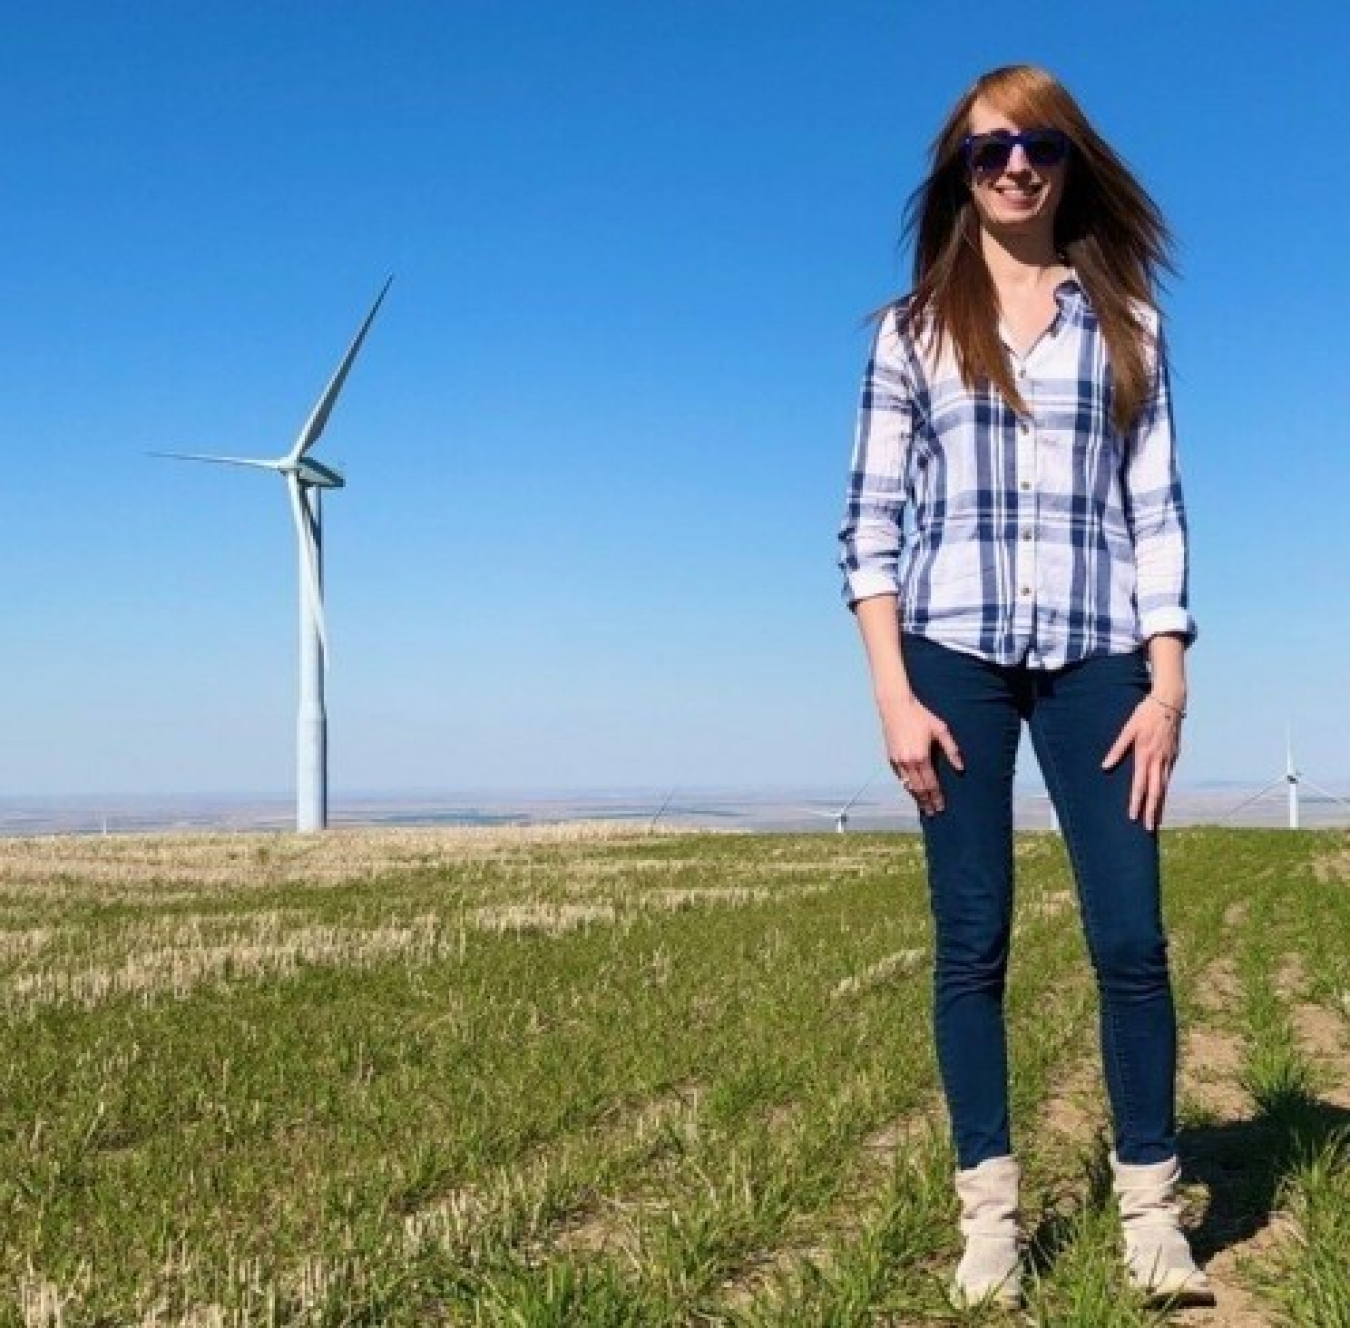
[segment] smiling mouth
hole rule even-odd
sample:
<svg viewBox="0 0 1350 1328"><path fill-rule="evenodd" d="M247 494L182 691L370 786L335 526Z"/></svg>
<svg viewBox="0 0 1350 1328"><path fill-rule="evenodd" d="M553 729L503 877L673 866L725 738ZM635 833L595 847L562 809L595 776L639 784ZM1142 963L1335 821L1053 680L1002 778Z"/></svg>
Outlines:
<svg viewBox="0 0 1350 1328"><path fill-rule="evenodd" d="M1043 183L1025 186L1005 186L996 190L1000 197L1017 202L1029 202L1035 200L1044 189Z"/></svg>

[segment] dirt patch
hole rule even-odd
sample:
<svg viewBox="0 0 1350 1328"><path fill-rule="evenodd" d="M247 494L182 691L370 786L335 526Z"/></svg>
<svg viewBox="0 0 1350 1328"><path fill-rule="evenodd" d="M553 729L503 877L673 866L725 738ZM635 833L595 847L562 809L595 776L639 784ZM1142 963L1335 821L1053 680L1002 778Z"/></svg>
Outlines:
<svg viewBox="0 0 1350 1328"><path fill-rule="evenodd" d="M1068 1073L1060 1079L1040 1108L1037 1132L1043 1127L1061 1138L1082 1143L1094 1137L1107 1124L1108 1112L1101 1069L1099 1051L1086 1028L1076 1055L1071 1061Z"/></svg>
<svg viewBox="0 0 1350 1328"><path fill-rule="evenodd" d="M1217 1013L1228 1013L1239 1007L1241 987L1234 962L1230 959L1224 958L1211 962L1196 980L1194 988L1197 1002L1206 1011Z"/></svg>
<svg viewBox="0 0 1350 1328"><path fill-rule="evenodd" d="M1252 1258L1276 1242L1283 1233L1277 1233L1273 1226L1247 1244L1240 1255L1230 1251L1222 1251L1209 1261L1206 1270L1215 1292L1217 1304L1211 1308L1197 1308L1178 1312L1168 1320L1172 1324L1211 1328L1271 1328L1276 1322L1274 1311L1266 1307L1238 1281L1237 1260Z"/></svg>
<svg viewBox="0 0 1350 1328"><path fill-rule="evenodd" d="M565 1222L557 1231L549 1243L553 1251L565 1255L578 1255L623 1252L634 1265L640 1262L637 1233L643 1219L673 1209L673 1203L656 1193L641 1197L601 1196L590 1206Z"/></svg>
<svg viewBox="0 0 1350 1328"><path fill-rule="evenodd" d="M1275 978L1275 991L1287 1000L1298 996L1307 988L1307 972L1302 956L1295 954L1285 954L1281 959Z"/></svg>
<svg viewBox="0 0 1350 1328"><path fill-rule="evenodd" d="M940 1099L935 1096L920 1108L896 1117L877 1128L863 1141L864 1169L873 1175L878 1168L889 1168L896 1153L935 1131L944 1129L946 1124L945 1109Z"/></svg>
<svg viewBox="0 0 1350 1328"><path fill-rule="evenodd" d="M1191 1031L1185 1039L1180 1060L1179 1085L1181 1096L1194 1102L1216 1119L1229 1121L1246 1119L1251 1113L1251 1100L1240 1081L1244 1055L1243 1043L1236 1035L1213 1029L1198 1028Z"/></svg>
<svg viewBox="0 0 1350 1328"><path fill-rule="evenodd" d="M1252 1193L1252 1155L1274 1145L1254 1118L1253 1102L1240 1082L1246 1049L1240 1036L1213 1027L1192 1026L1186 1033L1180 1048L1178 1086L1181 1101L1200 1108L1210 1123L1184 1131L1180 1142L1185 1176L1183 1219L1197 1258L1215 1289L1217 1306L1180 1311L1168 1322L1212 1328L1271 1328L1273 1315L1244 1283L1239 1266L1260 1254L1279 1238L1276 1222ZM1209 964L1196 983L1197 999L1202 1008L1222 1016L1237 1008L1240 986L1233 961L1224 957ZM1246 906L1240 902L1226 911L1225 929L1240 925Z"/></svg>
<svg viewBox="0 0 1350 1328"><path fill-rule="evenodd" d="M1350 1077L1347 1072L1347 1024L1340 1015L1319 1005L1300 1002L1291 1008L1291 1017L1300 1046L1316 1069L1319 1100L1329 1106L1350 1110Z"/></svg>
<svg viewBox="0 0 1350 1328"><path fill-rule="evenodd" d="M1244 1282L1241 1270L1243 1264L1257 1260L1288 1235L1290 1223L1283 1215L1274 1215L1266 1226L1249 1237L1209 1254L1206 1242L1191 1234L1198 1261L1205 1270L1216 1296L1216 1306L1209 1308L1197 1308L1179 1312L1170 1322L1185 1325L1206 1325L1212 1328L1268 1328L1275 1323L1274 1311L1257 1298Z"/></svg>
<svg viewBox="0 0 1350 1328"><path fill-rule="evenodd" d="M1333 883L1338 884L1350 882L1350 846L1335 848L1313 859L1312 864L1313 871L1318 880L1324 883Z"/></svg>
<svg viewBox="0 0 1350 1328"><path fill-rule="evenodd" d="M1289 1003L1289 1013L1300 1048L1312 1063L1317 1074L1319 1099L1332 1107L1350 1108L1350 1085L1346 1074L1347 1024L1340 1014L1316 1003L1298 998L1310 988L1304 957L1296 954L1283 956L1277 976L1276 989Z"/></svg>

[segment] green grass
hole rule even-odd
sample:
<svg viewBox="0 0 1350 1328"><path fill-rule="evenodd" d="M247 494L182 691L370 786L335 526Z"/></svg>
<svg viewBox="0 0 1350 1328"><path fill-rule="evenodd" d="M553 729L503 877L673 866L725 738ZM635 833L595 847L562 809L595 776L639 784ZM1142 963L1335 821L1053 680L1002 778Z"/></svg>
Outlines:
<svg viewBox="0 0 1350 1328"><path fill-rule="evenodd" d="M920 852L910 837L443 833L337 835L318 841L260 837L0 841L0 986L8 1042L0 1070L0 1325L819 1325L1011 1321L951 1311L944 1290L957 1250L951 1168L928 1033L929 924ZM1346 1303L1347 1113L1328 1101L1338 1087L1301 1044L1282 983L1294 964L1299 997L1346 1019L1350 1006L1347 840L1336 834L1187 829L1167 836L1168 912L1182 1029L1210 1026L1242 1041L1245 1115L1187 1117L1192 1139L1255 1149L1249 1165L1204 1179L1198 1247L1210 1254L1248 1239L1282 1209L1290 1235L1263 1248L1248 1277L1276 1322L1336 1325ZM1095 1066L1095 1000L1063 853L1054 837L1019 840L1019 910L1009 997L1015 1126L1028 1163L1032 1322L1102 1326L1157 1323L1122 1288L1098 1133L1049 1146L1037 1121L1064 1086ZM1224 1009L1206 997L1216 964L1231 960L1240 994Z"/></svg>

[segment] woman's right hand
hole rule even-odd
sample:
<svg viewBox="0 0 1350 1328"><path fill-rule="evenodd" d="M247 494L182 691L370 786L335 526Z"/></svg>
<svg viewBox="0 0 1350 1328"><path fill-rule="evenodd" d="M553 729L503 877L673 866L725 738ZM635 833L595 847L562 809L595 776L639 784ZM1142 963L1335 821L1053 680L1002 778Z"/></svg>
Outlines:
<svg viewBox="0 0 1350 1328"><path fill-rule="evenodd" d="M940 747L950 762L958 771L964 768L958 747L947 725L913 696L904 699L878 700L887 758L902 785L913 797L921 815L933 815L941 812L945 804L933 761L934 746Z"/></svg>

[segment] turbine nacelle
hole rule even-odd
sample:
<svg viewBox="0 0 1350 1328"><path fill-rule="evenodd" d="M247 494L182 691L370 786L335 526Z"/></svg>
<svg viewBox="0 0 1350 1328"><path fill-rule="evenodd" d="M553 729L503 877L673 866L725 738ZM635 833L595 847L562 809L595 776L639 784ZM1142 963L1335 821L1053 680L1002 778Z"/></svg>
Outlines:
<svg viewBox="0 0 1350 1328"><path fill-rule="evenodd" d="M329 489L341 488L345 486L345 479L340 472L309 457L303 457L294 462L284 458L275 465L282 474L292 475L303 485L311 487Z"/></svg>

